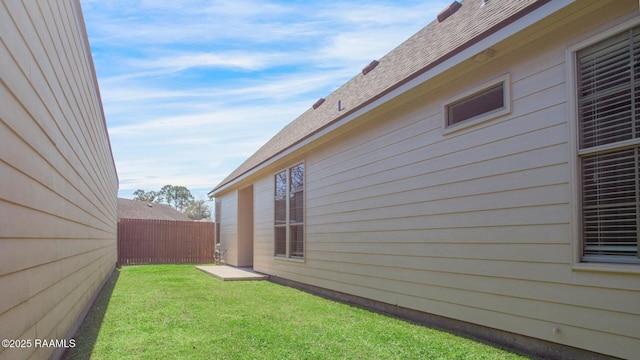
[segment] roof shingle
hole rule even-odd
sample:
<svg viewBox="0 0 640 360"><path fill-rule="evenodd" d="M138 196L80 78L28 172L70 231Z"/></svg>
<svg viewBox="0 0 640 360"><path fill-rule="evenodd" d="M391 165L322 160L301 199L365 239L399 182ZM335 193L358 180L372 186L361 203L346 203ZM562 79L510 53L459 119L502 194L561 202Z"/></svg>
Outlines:
<svg viewBox="0 0 640 360"><path fill-rule="evenodd" d="M167 205L142 201L119 198L117 199L118 209L118 219L124 218L133 219L169 220L180 221L193 221L182 213Z"/></svg>

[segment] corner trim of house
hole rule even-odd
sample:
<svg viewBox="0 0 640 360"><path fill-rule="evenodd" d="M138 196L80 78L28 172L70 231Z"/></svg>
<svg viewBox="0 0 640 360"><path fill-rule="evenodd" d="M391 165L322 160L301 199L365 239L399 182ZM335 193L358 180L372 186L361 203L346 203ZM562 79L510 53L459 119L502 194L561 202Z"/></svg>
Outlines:
<svg viewBox="0 0 640 360"><path fill-rule="evenodd" d="M82 325L86 317L96 301L101 292L113 275L117 267L115 262L113 266L96 290L77 319L72 327L67 333L64 339L69 340L73 338L76 334ZM64 358L68 348L63 347L59 347L51 354L50 359L60 359Z"/></svg>
<svg viewBox="0 0 640 360"><path fill-rule="evenodd" d="M564 360L565 359L582 359L587 360L612 359L612 357L582 349L530 337L484 326L403 307L311 285L271 275L269 281L282 285L298 289L308 293L351 305L368 310L402 319L410 322L448 332L525 355L539 358Z"/></svg>

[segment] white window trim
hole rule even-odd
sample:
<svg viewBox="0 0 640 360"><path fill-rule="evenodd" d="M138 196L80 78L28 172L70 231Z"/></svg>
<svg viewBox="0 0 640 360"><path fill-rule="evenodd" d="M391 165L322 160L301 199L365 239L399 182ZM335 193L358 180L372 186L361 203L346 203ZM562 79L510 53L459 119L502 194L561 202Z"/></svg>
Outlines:
<svg viewBox="0 0 640 360"><path fill-rule="evenodd" d="M568 109L569 129L570 134L569 139L570 154L569 158L570 172L571 211L570 224L570 240L572 251L571 264L573 271L622 273L629 273L640 274L640 267L636 264L600 263L588 262L582 262L582 255L581 222L582 212L580 194L581 189L580 185L581 181L579 156L587 152L579 149L578 103L577 98L577 62L576 55L578 51L615 35L636 26L640 25L640 18L636 17L611 27L601 29L592 36L568 47L565 52ZM629 143L636 143L632 139ZM589 150L597 151L597 148Z"/></svg>
<svg viewBox="0 0 640 360"><path fill-rule="evenodd" d="M290 218L289 201L287 201L286 212L286 237L285 241L286 249L284 256L278 255L275 254L275 224L273 224L273 239L272 243L274 247L272 257L274 261L298 262L302 263L306 262L307 238L307 228L306 224L307 214L306 208L307 200L307 168L304 160L293 162L288 166L280 169L272 174L272 180L278 174L284 171L287 171L287 200L289 196L290 186L290 169L301 164L304 165L303 186L303 202L304 206L302 227L303 226L303 257L292 257L290 254L290 233L289 229L291 225L290 222ZM275 203L272 213L275 215ZM275 182L271 183L275 186Z"/></svg>
<svg viewBox="0 0 640 360"><path fill-rule="evenodd" d="M512 109L511 73L508 73L499 77L483 83L475 87L447 99L442 106L443 122L443 135L445 135L470 127L510 114ZM447 125L447 115L448 111L447 107L451 104L468 97L481 92L503 82L504 90L504 107L451 125Z"/></svg>

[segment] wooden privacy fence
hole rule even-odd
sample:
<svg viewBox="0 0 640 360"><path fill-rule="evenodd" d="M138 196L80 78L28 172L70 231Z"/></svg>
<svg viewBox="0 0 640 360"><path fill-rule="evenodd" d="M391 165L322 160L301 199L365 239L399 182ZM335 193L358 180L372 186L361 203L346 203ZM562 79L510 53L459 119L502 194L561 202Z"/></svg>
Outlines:
<svg viewBox="0 0 640 360"><path fill-rule="evenodd" d="M118 265L147 264L186 263L209 263L214 261L215 239L215 224L210 222L175 221L135 219L120 219L118 223Z"/></svg>

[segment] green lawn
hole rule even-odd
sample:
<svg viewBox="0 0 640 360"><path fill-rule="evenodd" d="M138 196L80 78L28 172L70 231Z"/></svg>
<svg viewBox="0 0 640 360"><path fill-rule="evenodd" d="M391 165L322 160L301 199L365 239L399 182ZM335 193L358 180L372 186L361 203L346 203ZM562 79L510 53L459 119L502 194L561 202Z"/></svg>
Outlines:
<svg viewBox="0 0 640 360"><path fill-rule="evenodd" d="M522 357L484 344L308 294L304 292L265 281L225 282L216 279L198 270L192 265L148 265L122 267L106 286L75 338L77 345L68 355L68 359L158 359L162 358L189 359L516 359Z"/></svg>

